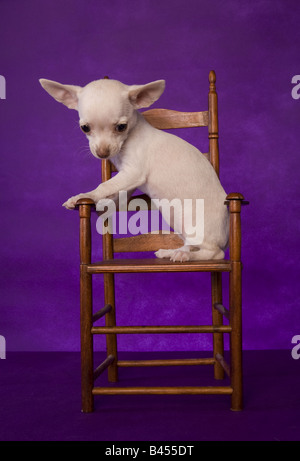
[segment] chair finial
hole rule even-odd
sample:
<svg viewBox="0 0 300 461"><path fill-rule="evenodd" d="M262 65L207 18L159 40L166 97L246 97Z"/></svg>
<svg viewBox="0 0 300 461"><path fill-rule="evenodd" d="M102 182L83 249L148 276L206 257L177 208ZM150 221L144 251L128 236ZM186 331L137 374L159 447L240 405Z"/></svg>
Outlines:
<svg viewBox="0 0 300 461"><path fill-rule="evenodd" d="M209 81L211 84L215 84L216 80L216 75L214 70L211 70L209 73Z"/></svg>
<svg viewBox="0 0 300 461"><path fill-rule="evenodd" d="M216 76L215 71L211 70L209 73L209 93L212 94L216 92L216 86L215 84L216 80Z"/></svg>

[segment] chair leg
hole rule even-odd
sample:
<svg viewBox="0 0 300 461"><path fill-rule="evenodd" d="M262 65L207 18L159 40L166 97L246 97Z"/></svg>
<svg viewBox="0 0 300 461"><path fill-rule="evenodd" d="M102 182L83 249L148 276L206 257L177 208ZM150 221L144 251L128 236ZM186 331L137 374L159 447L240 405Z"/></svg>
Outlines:
<svg viewBox="0 0 300 461"><path fill-rule="evenodd" d="M116 326L115 303L114 275L109 273L104 275L104 288L105 304L110 304L112 307L111 311L106 314L105 318L106 326ZM111 382L118 382L118 371L117 362L118 358L117 349L117 334L107 334L106 338L107 356L111 355L114 357L114 361L112 363L108 368L108 380Z"/></svg>
<svg viewBox="0 0 300 461"><path fill-rule="evenodd" d="M223 324L223 317L221 313L214 308L214 304L218 303L222 304L222 272L212 272L211 275L212 299L212 318L214 326ZM216 358L216 354L224 355L224 348L223 333L213 333L213 353ZM220 363L216 361L214 365L214 378L218 380L224 379L224 370Z"/></svg>
<svg viewBox="0 0 300 461"><path fill-rule="evenodd" d="M85 265L81 265L80 270L80 309L81 331L81 366L82 388L82 412L93 412L94 401L92 392L93 384L93 336L91 332L92 322L92 275L87 273Z"/></svg>
<svg viewBox="0 0 300 461"><path fill-rule="evenodd" d="M235 411L239 411L243 409L242 368L242 327L241 304L241 262L232 262L232 269L230 273L230 322L232 329L230 336L231 364L231 383L233 390L231 401L231 409Z"/></svg>

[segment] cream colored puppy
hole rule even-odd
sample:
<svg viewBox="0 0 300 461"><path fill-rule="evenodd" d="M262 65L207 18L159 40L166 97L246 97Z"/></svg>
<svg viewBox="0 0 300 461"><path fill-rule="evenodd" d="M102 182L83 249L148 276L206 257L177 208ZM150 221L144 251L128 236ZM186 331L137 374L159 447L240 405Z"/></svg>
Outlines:
<svg viewBox="0 0 300 461"><path fill-rule="evenodd" d="M148 107L160 97L166 87L163 79L143 85L128 86L116 80L104 79L92 82L83 87L72 85L65 85L41 78L40 84L54 99L70 108L78 111L80 127L87 137L92 154L97 158L110 160L117 168L118 174L89 192L76 195L69 199L62 205L71 210L80 198L89 197L97 204L97 210L103 210L103 199L116 199L120 191L131 192L137 188L154 199L180 200L183 205L185 199L191 199L193 204L188 211L194 215L187 220L181 208L169 213L169 225L179 234L183 241L183 246L175 250L159 250L155 253L158 258L168 258L174 261L220 259L224 258L224 250L227 246L229 229L227 208L224 204L226 194L211 164L195 147L178 137L152 127L137 109ZM203 200L204 206L204 231L200 237L191 223L195 224L196 206L197 199Z"/></svg>

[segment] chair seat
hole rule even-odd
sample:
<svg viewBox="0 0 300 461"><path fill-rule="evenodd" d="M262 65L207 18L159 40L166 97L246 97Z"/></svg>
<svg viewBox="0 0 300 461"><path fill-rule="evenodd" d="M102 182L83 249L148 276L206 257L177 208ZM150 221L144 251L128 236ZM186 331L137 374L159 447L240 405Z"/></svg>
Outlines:
<svg viewBox="0 0 300 461"><path fill-rule="evenodd" d="M231 271L231 264L230 260L223 259L219 260L195 261L179 262L173 262L167 259L149 258L145 259L115 259L105 260L87 265L87 273L126 273L149 272L196 272L200 271L205 272L216 272Z"/></svg>

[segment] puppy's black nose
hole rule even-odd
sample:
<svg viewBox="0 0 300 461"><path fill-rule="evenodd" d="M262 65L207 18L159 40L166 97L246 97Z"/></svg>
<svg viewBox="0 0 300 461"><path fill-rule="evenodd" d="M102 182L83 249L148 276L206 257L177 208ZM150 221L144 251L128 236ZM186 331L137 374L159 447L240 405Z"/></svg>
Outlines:
<svg viewBox="0 0 300 461"><path fill-rule="evenodd" d="M110 149L108 148L104 148L106 149L98 149L96 150L96 154L99 158L103 159L108 158L110 154Z"/></svg>
<svg viewBox="0 0 300 461"><path fill-rule="evenodd" d="M97 153L97 156L102 159L108 158L109 157L109 153Z"/></svg>

